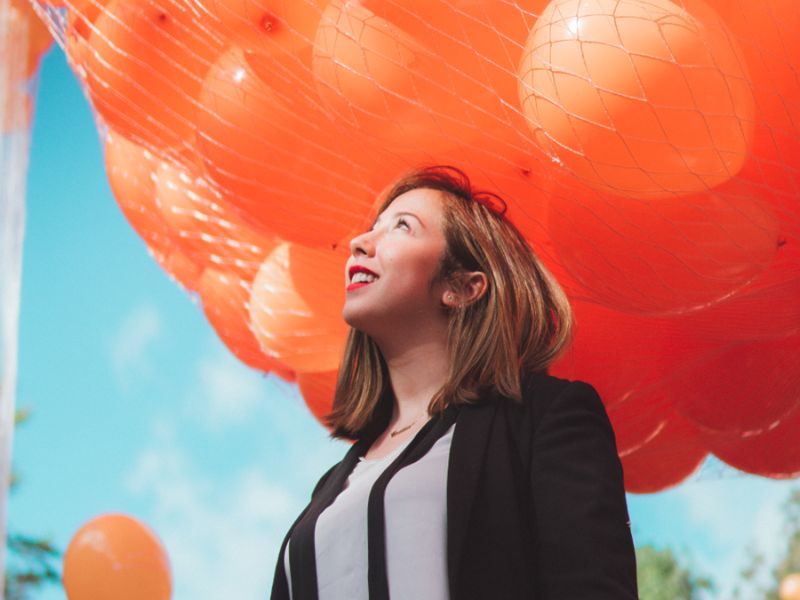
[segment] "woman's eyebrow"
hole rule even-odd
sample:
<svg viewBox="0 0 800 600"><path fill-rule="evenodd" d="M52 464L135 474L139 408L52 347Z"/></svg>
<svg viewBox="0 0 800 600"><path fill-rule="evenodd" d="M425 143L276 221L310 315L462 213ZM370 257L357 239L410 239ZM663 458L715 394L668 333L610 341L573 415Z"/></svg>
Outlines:
<svg viewBox="0 0 800 600"><path fill-rule="evenodd" d="M391 218L396 218L402 216L409 216L417 220L422 227L425 228L425 224L419 217L419 216L414 213L406 211L401 211L392 215ZM378 225L381 220L379 216L373 223L373 228Z"/></svg>

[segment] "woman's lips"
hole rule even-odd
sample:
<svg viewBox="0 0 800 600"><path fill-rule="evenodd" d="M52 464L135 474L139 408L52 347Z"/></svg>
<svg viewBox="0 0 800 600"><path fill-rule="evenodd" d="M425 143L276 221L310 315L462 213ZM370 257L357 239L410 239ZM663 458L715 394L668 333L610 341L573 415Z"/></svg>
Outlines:
<svg viewBox="0 0 800 600"><path fill-rule="evenodd" d="M371 282L363 282L353 283L349 284L346 288L346 291L350 292L355 290L369 285L375 281Z"/></svg>

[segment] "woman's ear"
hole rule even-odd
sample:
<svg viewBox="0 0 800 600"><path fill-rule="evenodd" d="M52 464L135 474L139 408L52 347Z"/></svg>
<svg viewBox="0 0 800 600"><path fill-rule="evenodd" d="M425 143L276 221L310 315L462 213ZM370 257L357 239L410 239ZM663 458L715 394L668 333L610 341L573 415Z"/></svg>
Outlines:
<svg viewBox="0 0 800 600"><path fill-rule="evenodd" d="M451 308L468 305L480 299L486 292L488 288L488 280L486 274L480 271L462 273L458 278L457 285L457 289L451 285L443 292L442 302L446 307Z"/></svg>

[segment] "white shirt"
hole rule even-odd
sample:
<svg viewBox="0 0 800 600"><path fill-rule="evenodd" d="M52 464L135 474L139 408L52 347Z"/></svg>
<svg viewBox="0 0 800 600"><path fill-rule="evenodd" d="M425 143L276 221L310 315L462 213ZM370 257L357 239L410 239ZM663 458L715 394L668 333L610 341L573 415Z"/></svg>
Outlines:
<svg viewBox="0 0 800 600"><path fill-rule="evenodd" d="M454 427L454 423L418 461L399 470L386 487L385 498L387 576L391 600L448 600L446 520L446 493L448 458ZM320 514L315 527L314 538L319 600L369 600L368 585L367 505L372 484L414 438L410 438L385 457L377 459L360 459L348 479L345 487L332 503ZM289 557L290 540L286 547L284 563L291 595L291 579Z"/></svg>

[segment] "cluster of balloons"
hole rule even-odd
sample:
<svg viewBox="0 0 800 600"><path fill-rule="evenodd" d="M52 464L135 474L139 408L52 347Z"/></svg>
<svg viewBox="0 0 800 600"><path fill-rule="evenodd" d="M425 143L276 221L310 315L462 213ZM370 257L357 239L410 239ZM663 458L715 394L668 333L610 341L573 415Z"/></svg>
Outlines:
<svg viewBox="0 0 800 600"><path fill-rule="evenodd" d="M381 190L408 167L424 163L453 164L508 201L508 217L523 232L573 300L578 324L574 347L551 369L555 375L591 381L601 393L614 424L629 491L653 492L675 484L691 474L710 452L740 469L777 478L800 474L800 452L792 437L800 422L800 281L800 79L800 12L787 0L238 0L33 0L44 9L101 121L110 186L124 214L160 264L199 299L212 327L235 355L248 365L298 382L311 410L319 417L328 411L346 331L340 317L348 239L368 223Z"/></svg>
<svg viewBox="0 0 800 600"><path fill-rule="evenodd" d="M145 525L133 517L123 514L111 513L98 516L86 523L75 533L68 546L64 556L62 580L68 600L170 600L172 591L171 570L167 554L157 536Z"/></svg>

